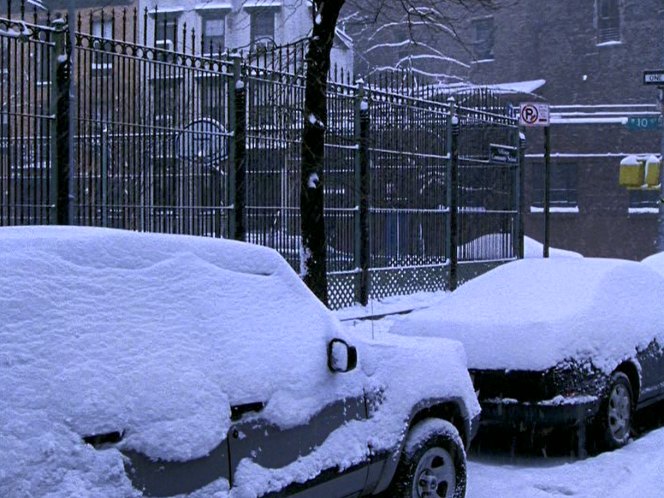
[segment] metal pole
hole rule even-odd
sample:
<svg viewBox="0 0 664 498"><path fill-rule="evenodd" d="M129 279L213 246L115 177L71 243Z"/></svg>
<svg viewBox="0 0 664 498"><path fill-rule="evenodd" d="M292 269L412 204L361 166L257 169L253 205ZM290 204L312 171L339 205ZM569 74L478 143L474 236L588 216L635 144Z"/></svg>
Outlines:
<svg viewBox="0 0 664 498"><path fill-rule="evenodd" d="M53 103L55 110L55 130L57 139L55 144L54 169L56 189L55 222L59 225L71 225L73 221L73 204L72 200L73 188L73 163L71 154L73 149L73 134L72 103L73 93L71 73L73 49L71 38L67 39L67 35L71 35L63 20L57 20L52 24L59 30L56 34L55 55L56 62L55 69L55 99Z"/></svg>
<svg viewBox="0 0 664 498"><path fill-rule="evenodd" d="M455 100L451 97L448 101L450 107L450 111L448 125L449 148L448 187L449 216L448 233L448 258L450 263L449 278L449 290L454 291L458 285L458 204L458 177L459 143L460 125L459 118L456 112Z"/></svg>
<svg viewBox="0 0 664 498"><path fill-rule="evenodd" d="M102 226L107 228L108 224L108 160L109 160L107 151L108 143L108 132L107 125L104 123L100 137L100 144L101 148L100 152L101 158L101 208Z"/></svg>
<svg viewBox="0 0 664 498"><path fill-rule="evenodd" d="M368 153L370 116L369 115L369 104L365 94L364 84L361 80L358 84L356 135L357 139L357 164L356 177L358 181L358 231L357 250L359 274L359 289L358 296L360 304L364 306L368 305L370 280L369 273L370 246L369 235L369 203L370 181Z"/></svg>
<svg viewBox="0 0 664 498"><path fill-rule="evenodd" d="M231 128L233 132L230 154L230 172L229 191L231 204L233 208L233 214L229 218L229 237L242 241L246 240L245 206L246 202L246 184L245 180L246 166L246 128L247 124L246 105L246 91L241 67L242 61L241 56L237 55L233 57L233 76L232 83L233 87L229 91Z"/></svg>
<svg viewBox="0 0 664 498"><path fill-rule="evenodd" d="M550 183L551 179L550 162L550 154L551 150L550 137L550 126L546 126L544 129L545 141L545 169L544 204L544 234L543 255L544 259L549 257L550 239Z"/></svg>
<svg viewBox="0 0 664 498"><path fill-rule="evenodd" d="M519 215L518 213L518 232L517 236L518 240L518 251L517 256L519 259L523 259L525 255L525 198L524 194L525 180L525 160L526 138L524 131L519 129L519 159L517 177L517 189L518 193L517 198Z"/></svg>

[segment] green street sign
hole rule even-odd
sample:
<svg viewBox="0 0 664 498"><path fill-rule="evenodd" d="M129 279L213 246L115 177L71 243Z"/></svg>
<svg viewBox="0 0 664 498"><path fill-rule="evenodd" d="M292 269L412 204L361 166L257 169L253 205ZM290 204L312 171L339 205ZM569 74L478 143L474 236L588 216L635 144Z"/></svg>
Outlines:
<svg viewBox="0 0 664 498"><path fill-rule="evenodd" d="M664 128L664 124L661 116L634 116L628 118L626 125L627 128L632 131L647 131L660 130Z"/></svg>

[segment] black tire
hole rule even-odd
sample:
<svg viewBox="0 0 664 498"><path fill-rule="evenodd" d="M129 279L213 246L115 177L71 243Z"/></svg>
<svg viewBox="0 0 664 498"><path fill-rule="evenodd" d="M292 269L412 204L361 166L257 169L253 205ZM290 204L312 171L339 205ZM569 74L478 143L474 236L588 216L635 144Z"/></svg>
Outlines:
<svg viewBox="0 0 664 498"><path fill-rule="evenodd" d="M449 422L441 419L431 418L419 422L409 431L397 470L386 496L397 498L418 498L423 497L464 498L466 489L466 456L463 443L456 428Z"/></svg>
<svg viewBox="0 0 664 498"><path fill-rule="evenodd" d="M617 449L627 444L631 435L632 427L634 399L632 387L628 377L623 372L613 372L605 397L601 402L600 410L595 421L596 441L600 449L605 450Z"/></svg>

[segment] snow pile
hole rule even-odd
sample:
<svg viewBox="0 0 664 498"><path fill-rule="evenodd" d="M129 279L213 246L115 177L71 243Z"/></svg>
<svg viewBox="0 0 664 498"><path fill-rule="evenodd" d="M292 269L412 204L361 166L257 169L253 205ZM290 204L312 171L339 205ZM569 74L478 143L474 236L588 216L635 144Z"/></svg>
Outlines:
<svg viewBox="0 0 664 498"><path fill-rule="evenodd" d="M524 237L524 258L543 258L543 244L529 237ZM556 257L564 257L581 258L584 256L577 252L557 248L549 247L549 256L553 258Z"/></svg>
<svg viewBox="0 0 664 498"><path fill-rule="evenodd" d="M452 393L465 399L471 416L478 411L460 343L440 340L423 345L402 336L377 342L346 333L332 314L313 297L287 263L274 250L232 241L76 227L0 228L0 400L0 496L129 496L136 494L124 473L122 455L117 449L98 451L82 443L82 436L124 430L120 449L136 450L154 458L178 462L206 455L224 440L230 427L230 405L261 401L267 403L260 415L283 429L304 424L327 403L373 391L384 392L384 405L368 423L351 422L334 432L316 451L281 469L265 469L247 461L241 462L231 496L277 491L290 482L310 479L329 466L347 467L365 459L370 444L377 449L391 448L401 436L412 406L424 397L438 397ZM326 343L335 336L359 345L359 367L348 374L331 374L327 368ZM229 495L227 480L220 479L196 496ZM431 369L411 368L429 361Z"/></svg>
<svg viewBox="0 0 664 498"><path fill-rule="evenodd" d="M664 330L660 327L664 319L664 309L661 305L664 294L664 279L645 265L630 261L578 258L557 258L553 259L525 259L503 265L465 284L434 308L416 312L395 322L391 332L408 335L449 337L464 342L470 368L541 370L571 358L583 359L590 358L597 367L610 373L622 360L635 355L637 347L644 348L656 337L664 344Z"/></svg>
<svg viewBox="0 0 664 498"><path fill-rule="evenodd" d="M508 248L512 248L512 234L494 233L478 237L460 247L458 251L460 257L467 257L477 260L494 260L503 256ZM524 237L524 258L543 258L543 244L529 237ZM549 253L550 257L572 257L579 258L584 256L576 252L551 247Z"/></svg>
<svg viewBox="0 0 664 498"><path fill-rule="evenodd" d="M664 276L664 252L659 252L661 253L654 254L644 259L642 262L643 263L650 267Z"/></svg>

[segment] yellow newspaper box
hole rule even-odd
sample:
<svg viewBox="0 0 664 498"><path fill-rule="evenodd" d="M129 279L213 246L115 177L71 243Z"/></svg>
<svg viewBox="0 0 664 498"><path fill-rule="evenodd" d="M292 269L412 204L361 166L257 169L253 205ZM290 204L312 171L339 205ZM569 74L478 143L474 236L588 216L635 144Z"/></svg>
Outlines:
<svg viewBox="0 0 664 498"><path fill-rule="evenodd" d="M651 156L645 161L645 165L644 184L649 188L654 188L658 186L660 182L660 176L661 160L655 156Z"/></svg>
<svg viewBox="0 0 664 498"><path fill-rule="evenodd" d="M644 183L645 175L645 161L641 160L634 155L630 155L621 160L619 178L619 185L628 188L641 188Z"/></svg>

